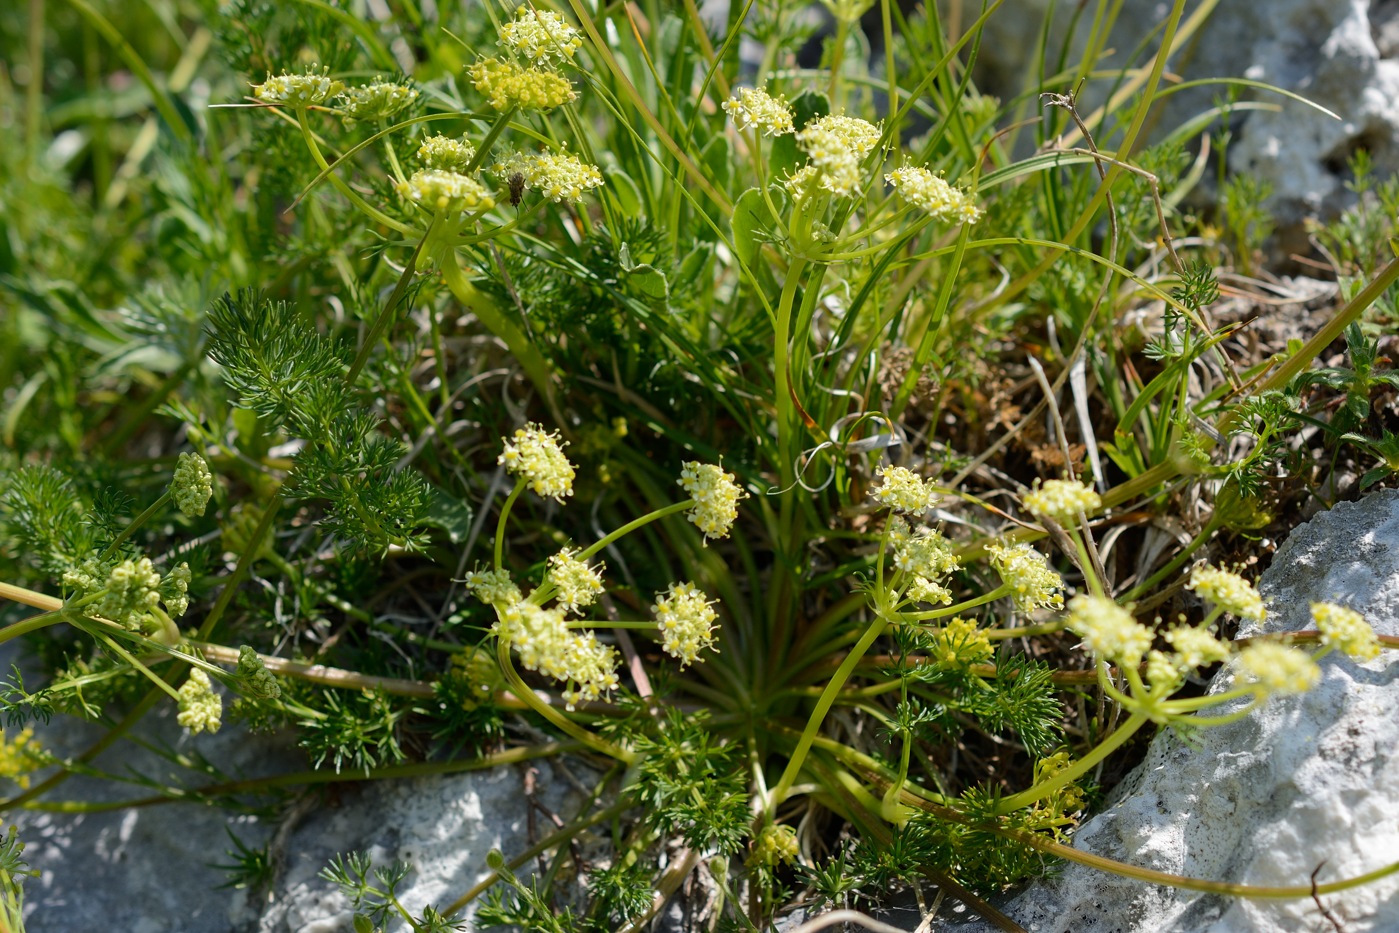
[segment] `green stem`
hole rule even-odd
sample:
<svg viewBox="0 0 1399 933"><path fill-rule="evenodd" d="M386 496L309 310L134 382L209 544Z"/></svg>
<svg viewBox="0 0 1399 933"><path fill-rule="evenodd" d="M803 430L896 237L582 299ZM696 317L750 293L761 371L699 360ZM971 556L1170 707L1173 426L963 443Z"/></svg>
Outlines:
<svg viewBox="0 0 1399 933"><path fill-rule="evenodd" d="M84 627L88 633L106 644L124 660L131 665L148 679L158 688L162 690L178 703L182 700L180 694L168 683L162 678L156 675L133 655L128 652L114 639L102 632L89 630Z"/></svg>
<svg viewBox="0 0 1399 933"><path fill-rule="evenodd" d="M795 465L792 456L792 439L795 417L793 400L794 396L789 377L789 347L792 316L796 293L807 264L804 260L797 260L789 267L777 309L774 346L775 354L775 402L778 419L778 439L779 473L784 494L793 481Z"/></svg>
<svg viewBox="0 0 1399 933"><path fill-rule="evenodd" d="M887 626L889 620L881 615L870 624L860 639L851 650L826 686L809 719L780 779L768 796L766 803L766 811L769 822L773 819L778 805L783 802L794 783L823 721L858 662Z"/></svg>
<svg viewBox="0 0 1399 933"><path fill-rule="evenodd" d="M507 126L511 116L516 112L512 108L500 114L485 137L477 147L474 156L468 164L463 174L470 175L477 171L489 153L496 140Z"/></svg>
<svg viewBox="0 0 1399 933"><path fill-rule="evenodd" d="M118 548L129 536L169 503L172 497L168 489L161 496L124 528L120 534L115 538L101 554L98 562L104 562L112 557L116 552Z"/></svg>
<svg viewBox="0 0 1399 933"><path fill-rule="evenodd" d="M63 621L67 621L66 610L59 610L35 615L0 629L0 645L12 639Z"/></svg>
<svg viewBox="0 0 1399 933"><path fill-rule="evenodd" d="M418 260L426 244L436 228L439 218L435 216L405 264L405 268L388 300L377 316L345 377L346 385L353 386L369 355L387 330L416 270Z"/></svg>
<svg viewBox="0 0 1399 933"><path fill-rule="evenodd" d="M622 537L654 521L692 508L695 504L693 498L654 511L632 521L616 529L578 554L575 559L585 561Z"/></svg>
<svg viewBox="0 0 1399 933"><path fill-rule="evenodd" d="M509 514L515 502L527 487L527 479L521 478L517 482L503 505L499 516L494 540L493 557L493 569L499 572L503 566L503 553L506 528Z"/></svg>
<svg viewBox="0 0 1399 933"><path fill-rule="evenodd" d="M1002 799L996 809L997 815L1005 815L1046 797L1085 774L1131 738L1149 719L1144 712L1135 712L1122 725L1085 756L1044 781L1022 792Z"/></svg>
<svg viewBox="0 0 1399 933"><path fill-rule="evenodd" d="M601 753L630 765L638 759L636 755L603 739L574 722L562 713L540 700L533 689L526 684L513 665L508 640L497 637L497 659L503 673L513 693L533 710L570 737Z"/></svg>
<svg viewBox="0 0 1399 933"><path fill-rule="evenodd" d="M378 223L407 236L414 236L419 232L412 227L395 220L372 206L346 183L330 170L330 166L321 152L308 123L306 107L300 107L295 110L296 119L304 140L314 159L333 186L357 208Z"/></svg>
<svg viewBox="0 0 1399 933"><path fill-rule="evenodd" d="M524 331L508 318L506 312L500 308L493 298L482 293L466 279L458 263L455 250L449 247L439 256L439 265L448 288L462 305L476 315L483 325L504 342L536 390L545 401L558 423L564 420L555 411L554 393L547 363Z"/></svg>
<svg viewBox="0 0 1399 933"><path fill-rule="evenodd" d="M25 139L30 164L37 163L40 150L40 134L43 111L44 48L45 30L45 0L30 0L28 14L28 44L27 63L30 72L26 95Z"/></svg>
<svg viewBox="0 0 1399 933"><path fill-rule="evenodd" d="M902 623L929 621L954 615L991 602L1011 594L1012 590L1009 584L1003 583L1000 587L984 595L971 600L941 609L910 613L895 613L895 621Z"/></svg>

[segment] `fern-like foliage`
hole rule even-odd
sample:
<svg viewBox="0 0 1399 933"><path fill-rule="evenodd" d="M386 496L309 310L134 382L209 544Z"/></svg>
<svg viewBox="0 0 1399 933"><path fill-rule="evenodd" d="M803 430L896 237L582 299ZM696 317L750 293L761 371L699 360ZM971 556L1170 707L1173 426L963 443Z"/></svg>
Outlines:
<svg viewBox="0 0 1399 933"><path fill-rule="evenodd" d="M423 536L415 531L427 504L427 484L415 471L400 468L404 445L382 433L380 419L362 408L345 378L347 365L341 346L319 333L288 304L262 299L255 291L246 289L217 300L210 312L209 356L223 367L225 380L242 406L255 412L271 428L280 428L305 441L287 489L294 496L326 502L325 528L365 550L386 551L391 545L412 550L423 545Z"/></svg>

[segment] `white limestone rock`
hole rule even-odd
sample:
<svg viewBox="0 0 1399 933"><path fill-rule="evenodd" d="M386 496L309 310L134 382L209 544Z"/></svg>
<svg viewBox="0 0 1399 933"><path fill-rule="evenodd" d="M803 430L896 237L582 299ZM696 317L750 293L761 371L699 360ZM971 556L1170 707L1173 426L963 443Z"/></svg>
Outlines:
<svg viewBox="0 0 1399 933"><path fill-rule="evenodd" d="M1237 111L1230 127L1234 135L1227 154L1230 171L1254 176L1270 184L1273 193L1264 206L1282 230L1290 233L1306 217L1330 219L1355 200L1345 186L1352 178L1347 163L1359 148L1369 151L1379 179L1399 172L1399 3L1394 0L1222 0L1202 27L1169 63L1169 71L1187 81L1241 76L1293 92L1332 111L1339 119L1272 92L1245 88L1241 97L1276 109ZM1048 48L1057 49L1068 31L1075 5L1044 0L1009 0L988 22L976 69L984 90L1007 99L1036 88L1025 64L1035 59L1045 12L1053 12ZM1117 54L1103 60L1103 68L1120 67L1142 39L1167 18L1170 0L1126 0L1108 44ZM1224 85L1210 84L1165 97L1154 123L1158 137L1210 108L1228 93ZM1082 100L1084 113L1100 105L1110 82L1088 82ZM1080 17L1070 46L1074 56L1084 47L1093 18L1091 12Z"/></svg>
<svg viewBox="0 0 1399 933"><path fill-rule="evenodd" d="M1233 725L1201 731L1192 747L1168 731L1157 736L1145 761L1114 795L1116 803L1081 827L1074 844L1080 849L1147 868L1204 879L1262 886L1307 886L1315 868L1321 884L1361 875L1399 860L1399 657L1392 650L1363 665L1334 653L1321 661L1323 679L1306 695L1276 698ZM1399 635L1399 491L1385 490L1357 502L1343 503L1293 531L1260 582L1270 613L1263 626L1249 625L1241 635L1311 629L1309 603L1325 599L1361 610L1380 634ZM1004 903L1001 909L1033 933L1246 933L1282 933L1333 929L1309 897L1283 900L1236 899L1150 885L1072 864L1053 880L1033 884ZM1399 931L1399 879L1398 875L1321 900L1350 933ZM1228 689L1231 674L1224 670L1211 683L1213 693Z"/></svg>

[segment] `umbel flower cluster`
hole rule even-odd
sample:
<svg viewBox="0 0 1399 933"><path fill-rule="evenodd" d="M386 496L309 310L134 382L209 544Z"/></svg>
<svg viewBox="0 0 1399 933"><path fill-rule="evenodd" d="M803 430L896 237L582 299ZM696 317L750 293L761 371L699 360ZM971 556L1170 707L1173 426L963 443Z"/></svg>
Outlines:
<svg viewBox="0 0 1399 933"><path fill-rule="evenodd" d="M494 608L498 619L492 629L504 648L512 650L523 668L565 683L563 699L570 710L579 702L599 699L617 687L618 651L582 627L590 623L570 621L570 616L581 614L605 592L603 563L589 563L590 552L566 547L549 558L542 584L527 595L503 566L469 572L462 582L478 599ZM517 482L511 501L525 489L560 502L572 493L576 470L565 454L559 435L530 423L502 441L503 450L497 461ZM699 660L703 651L715 648L713 633L718 615L703 592L692 582L676 582L657 595L652 611L661 648L684 666ZM737 516L737 503L742 495L732 476L717 466L687 462L679 482L691 498L673 507L652 513L643 522L682 508L707 538L726 536ZM498 551L505 523L503 516L498 534Z"/></svg>
<svg viewBox="0 0 1399 933"><path fill-rule="evenodd" d="M558 70L561 66L570 65L582 41L576 30L558 14L550 11L538 11L525 4L517 12L515 20L500 27L497 45L505 56L484 59L468 67L467 74L474 87L496 111L507 112L519 110L549 111L576 98L572 83Z"/></svg>
<svg viewBox="0 0 1399 933"><path fill-rule="evenodd" d="M1068 628L1082 637L1084 646L1102 662L1119 666L1131 681L1140 682L1137 669L1143 665L1149 689L1144 686L1132 698L1120 697L1129 708L1138 708L1157 721L1168 722L1173 711L1167 699L1195 671L1211 664L1236 660L1234 691L1216 699L1244 696L1258 702L1270 695L1301 693L1309 689L1321 676L1315 657L1301 648L1274 641L1252 641L1238 649L1216 637L1210 630L1213 620L1226 610L1247 618L1262 618L1265 612L1262 598L1251 584L1235 573L1203 565L1194 571L1189 585L1217 607L1196 625L1177 625L1159 633L1172 651L1152 649L1157 633L1138 622L1130 610L1103 596L1076 596L1069 604ZM1365 661L1378 655L1379 643L1373 630L1358 612L1328 603L1313 604L1312 615L1322 635L1323 653L1336 649Z"/></svg>
<svg viewBox="0 0 1399 933"><path fill-rule="evenodd" d="M556 203L581 201L586 192L603 184L602 174L597 168L565 152L556 153L526 154L516 152L494 165L492 172L505 181L517 176L525 189L539 190L544 196Z"/></svg>
<svg viewBox="0 0 1399 933"><path fill-rule="evenodd" d="M797 145L808 157L807 163L785 179L784 185L801 206L809 206L817 193L844 198L854 197L868 180L862 167L883 138L880 126L845 114L817 115L798 131L794 125L792 108L783 96L772 97L764 88L741 88L722 105L739 131L754 131L770 137L794 134ZM925 167L904 165L884 175L884 179L907 204L928 214L931 219L959 223L976 223L982 215L971 197Z"/></svg>

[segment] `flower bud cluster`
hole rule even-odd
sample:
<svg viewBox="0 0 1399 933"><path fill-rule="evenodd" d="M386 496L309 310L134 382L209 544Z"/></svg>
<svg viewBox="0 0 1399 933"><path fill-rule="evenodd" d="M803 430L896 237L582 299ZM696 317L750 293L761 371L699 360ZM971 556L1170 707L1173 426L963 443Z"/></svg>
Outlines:
<svg viewBox="0 0 1399 933"><path fill-rule="evenodd" d="M312 63L303 74L286 73L276 76L269 75L263 84L253 86L254 96L258 99L271 104L283 105L298 109L322 105L342 92L346 86L341 81L329 78L327 69Z"/></svg>
<svg viewBox="0 0 1399 933"><path fill-rule="evenodd" d="M1262 599L1256 589L1239 575L1206 565L1195 567L1186 588L1196 591L1201 597L1226 611L1244 619L1259 621L1264 619L1266 612Z"/></svg>
<svg viewBox="0 0 1399 933"><path fill-rule="evenodd" d="M399 194L433 212L475 212L488 210L496 205L494 199L484 186L468 176L452 171L433 169L424 169L416 172L405 182L395 184Z"/></svg>
<svg viewBox="0 0 1399 933"><path fill-rule="evenodd" d="M578 203L587 191L603 185L603 176L597 167L584 162L565 152L526 155L518 152L495 165L493 172L500 178L509 179L517 175L522 179L525 188L540 191L543 195L556 203L566 202Z"/></svg>
<svg viewBox="0 0 1399 933"><path fill-rule="evenodd" d="M889 538L894 547L893 556L894 567L911 578L904 595L916 602L949 605L953 597L952 591L939 581L957 569L961 564L954 552L952 543L935 530L923 528L911 533L907 521L896 515L890 519Z"/></svg>
<svg viewBox="0 0 1399 933"><path fill-rule="evenodd" d="M1102 507L1102 499L1092 488L1080 482L1065 480L1048 480L1041 484L1037 483L1035 488L1023 497L1022 502L1027 511L1041 519L1047 519L1068 526L1078 524L1080 513L1093 513Z"/></svg>
<svg viewBox="0 0 1399 933"><path fill-rule="evenodd" d="M893 565L903 572L931 579L941 578L956 571L961 564L951 541L935 530L924 527L910 533L906 522L902 518L895 516L889 537L894 545Z"/></svg>
<svg viewBox="0 0 1399 933"><path fill-rule="evenodd" d="M1011 591L1011 596L1021 612L1030 612L1041 608L1062 609L1064 605L1062 577L1049 566L1047 559L1030 545L1021 543L1009 546L990 545L987 549L992 564Z"/></svg>
<svg viewBox="0 0 1399 933"><path fill-rule="evenodd" d="M1333 647L1358 660L1371 660L1378 656L1381 650L1377 635L1360 613L1331 603L1320 602L1311 604L1311 615L1322 636L1322 644Z"/></svg>
<svg viewBox="0 0 1399 933"><path fill-rule="evenodd" d="M769 868L774 868L781 863L794 862L799 854L799 844L795 829L785 824L770 824L761 831L755 841L749 863Z"/></svg>
<svg viewBox="0 0 1399 933"><path fill-rule="evenodd" d="M266 667L260 656L251 646L241 645L235 675L243 691L253 697L260 699L278 699L281 695L281 688L276 678Z"/></svg>
<svg viewBox="0 0 1399 933"><path fill-rule="evenodd" d="M502 676L495 660L488 651L476 646L469 646L451 656L450 676L466 686L461 700L463 705L468 710L477 708L482 702L488 701L503 683Z"/></svg>
<svg viewBox="0 0 1399 933"><path fill-rule="evenodd" d="M929 656L939 665L962 667L990 659L995 652L984 630L978 628L975 619L958 618L949 619L934 636L928 649Z"/></svg>
<svg viewBox="0 0 1399 933"><path fill-rule="evenodd" d="M419 91L413 87L386 81L380 78L367 85L347 88L338 95L343 102L342 113L347 120L363 122L385 120L401 112L412 104L419 97Z"/></svg>
<svg viewBox="0 0 1399 933"><path fill-rule="evenodd" d="M792 109L783 96L771 97L763 88L742 88L722 105L740 131L756 129L769 137L794 133Z"/></svg>
<svg viewBox="0 0 1399 933"><path fill-rule="evenodd" d="M33 738L33 728L27 725L11 740L4 729L0 729L0 776L13 781L22 789L27 789L30 785L29 772L43 765L50 757Z"/></svg>
<svg viewBox="0 0 1399 933"><path fill-rule="evenodd" d="M972 224L980 219L982 212L976 206L972 197L923 167L904 166L885 175L885 180L893 186L903 200L929 214L935 220Z"/></svg>
<svg viewBox="0 0 1399 933"><path fill-rule="evenodd" d="M897 466L882 466L876 471L883 483L871 491L871 495L881 504L890 508L897 512L916 513L929 508L937 498L936 494L922 478L908 468Z"/></svg>
<svg viewBox="0 0 1399 933"><path fill-rule="evenodd" d="M547 579L555 588L557 605L566 611L575 612L594 603L604 590L601 574L602 564L595 568L573 556L576 550L564 549L548 559Z"/></svg>
<svg viewBox="0 0 1399 933"><path fill-rule="evenodd" d="M531 423L515 431L511 439L503 439L504 449L498 458L498 464L505 467L508 474L526 479L530 488L538 495L561 502L573 493L574 468L562 451L563 443L556 432L545 432L541 426Z"/></svg>
<svg viewBox="0 0 1399 933"><path fill-rule="evenodd" d="M163 577L160 588L161 598L170 616L176 618L183 616L187 610L189 602L188 589L192 576L189 566L186 562L182 562Z"/></svg>
<svg viewBox="0 0 1399 933"><path fill-rule="evenodd" d="M249 645L243 645L238 650L238 666L234 671L234 676L247 694L258 699L276 699L281 696L281 685L263 662L262 657Z"/></svg>
<svg viewBox="0 0 1399 933"><path fill-rule="evenodd" d="M212 733L217 732L221 726L222 698L213 690L209 677L202 669L196 668L191 671L187 680L178 690L180 698L177 722L193 735L206 731Z"/></svg>
<svg viewBox="0 0 1399 933"><path fill-rule="evenodd" d="M1232 647L1204 629L1191 626L1179 626L1167 630L1163 637L1174 649L1177 666L1184 671L1191 671L1228 659Z"/></svg>
<svg viewBox="0 0 1399 933"><path fill-rule="evenodd" d="M468 590L482 602L491 605L507 606L518 602L523 598L520 589L513 581L507 571L502 570L474 570L467 573L462 581Z"/></svg>
<svg viewBox="0 0 1399 933"><path fill-rule="evenodd" d="M662 636L662 647L665 652L680 660L682 667L697 660L700 652L714 647L713 630L717 615L703 593L692 582L672 583L666 592L657 594L652 611L658 622Z"/></svg>
<svg viewBox="0 0 1399 933"><path fill-rule="evenodd" d="M94 611L102 617L134 629L138 629L147 615L158 608L161 597L160 593L161 577L155 570L150 559L144 557L137 560L124 560L113 567L108 576L102 598L95 604Z"/></svg>
<svg viewBox="0 0 1399 933"><path fill-rule="evenodd" d="M213 478L204 458L198 454L185 452L179 455L169 490L173 500L182 513L189 517L203 516L213 492Z"/></svg>
<svg viewBox="0 0 1399 933"><path fill-rule="evenodd" d="M1080 595L1069 602L1068 628L1081 636L1085 647L1102 660L1132 667L1139 665L1154 641L1153 632L1134 620L1132 614L1107 597Z"/></svg>
<svg viewBox="0 0 1399 933"><path fill-rule="evenodd" d="M745 496L734 480L734 475L723 471L720 466L695 462L685 462L678 482L694 502L686 517L701 530L707 540L726 537L737 517L737 503Z"/></svg>
<svg viewBox="0 0 1399 933"><path fill-rule="evenodd" d="M512 61L490 58L467 67L467 74L476 90L485 96L489 104L497 111L528 110L545 112L575 99L576 94L571 83L562 75L552 70L522 66Z"/></svg>
<svg viewBox="0 0 1399 933"><path fill-rule="evenodd" d="M424 139L416 153L419 162L427 169L464 174L476 156L476 147L466 138L457 139L438 134Z"/></svg>

